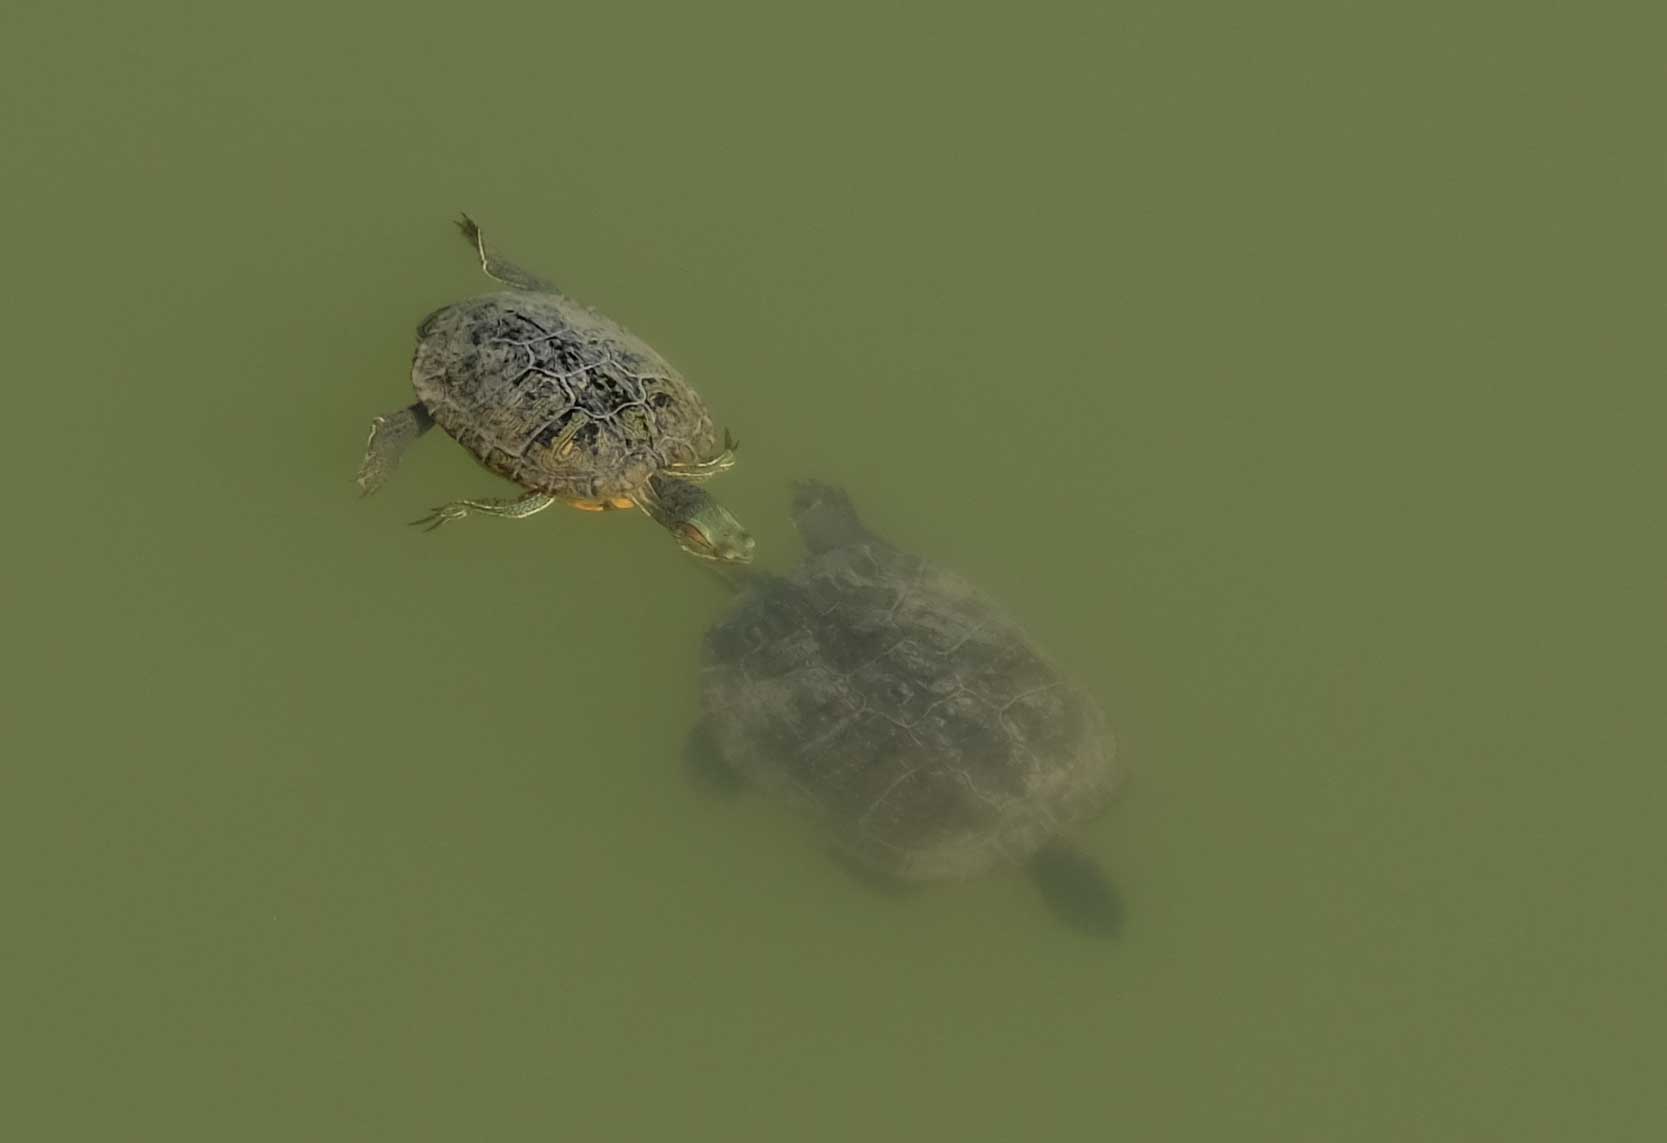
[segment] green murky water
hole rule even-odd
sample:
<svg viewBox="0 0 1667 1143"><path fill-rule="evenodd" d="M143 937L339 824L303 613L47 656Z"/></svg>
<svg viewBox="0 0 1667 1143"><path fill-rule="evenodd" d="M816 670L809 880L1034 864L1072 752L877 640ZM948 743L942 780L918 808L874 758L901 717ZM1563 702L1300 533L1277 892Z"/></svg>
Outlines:
<svg viewBox="0 0 1667 1143"><path fill-rule="evenodd" d="M1651 38L1590 11L1544 5L1027 7L1004 14L949 6L613 5L153 5L102 12L13 0L0 15L0 174L9 233L0 281L8 400L1 1032L7 1122L32 1139L1659 1139L1667 1129L1656 1073L1663 1054L1661 473L1659 183ZM847 485L877 529L986 585L1112 713L1132 777L1120 805L1079 839L1114 875L1129 905L1122 939L1094 944L1061 929L1017 876L895 899L861 891L771 805L704 801L679 774L699 640L725 596L643 518L551 512L519 524L473 519L426 536L403 524L444 499L504 491L446 439L430 436L377 498L357 500L351 483L369 418L403 402L414 321L481 284L447 220L457 209L676 360L743 440L742 464L714 487L757 532L764 564L794 561L785 482L809 473Z"/></svg>

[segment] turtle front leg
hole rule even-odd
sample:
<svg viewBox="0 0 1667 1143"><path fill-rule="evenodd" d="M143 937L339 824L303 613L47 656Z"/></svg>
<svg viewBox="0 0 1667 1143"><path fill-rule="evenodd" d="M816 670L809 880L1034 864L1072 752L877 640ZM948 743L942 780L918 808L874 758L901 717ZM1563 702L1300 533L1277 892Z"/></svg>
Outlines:
<svg viewBox="0 0 1667 1143"><path fill-rule="evenodd" d="M520 519L541 511L556 502L556 497L542 493L532 493L518 499L498 498L480 500L460 499L438 507L425 517L411 522L413 526L423 525L425 531L431 531L449 520L461 519L472 512L509 519Z"/></svg>
<svg viewBox="0 0 1667 1143"><path fill-rule="evenodd" d="M555 292L554 284L514 264L488 248L484 236L479 227L467 214L460 214L456 224L464 237L475 247L483 272L489 277L503 284L519 289L538 292Z"/></svg>
<svg viewBox="0 0 1667 1143"><path fill-rule="evenodd" d="M704 480L732 468L736 462L736 452L739 447L739 442L733 438L727 428L724 431L724 449L716 456L706 461L672 463L664 466L662 471L669 475L691 480Z"/></svg>
<svg viewBox="0 0 1667 1143"><path fill-rule="evenodd" d="M421 403L414 403L406 408L374 419L357 479L362 495L368 495L376 491L394 471L407 447L435 424L434 420Z"/></svg>

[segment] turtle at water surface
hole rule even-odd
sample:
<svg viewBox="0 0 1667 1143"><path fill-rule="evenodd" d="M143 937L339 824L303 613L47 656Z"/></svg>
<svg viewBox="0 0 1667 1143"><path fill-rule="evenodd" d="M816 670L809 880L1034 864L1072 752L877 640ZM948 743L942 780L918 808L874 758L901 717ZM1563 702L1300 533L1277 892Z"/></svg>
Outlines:
<svg viewBox="0 0 1667 1143"><path fill-rule="evenodd" d="M457 222L488 276L510 289L443 306L419 323L411 377L418 401L374 420L357 481L365 495L376 491L392 472L407 446L437 423L490 470L520 485L526 493L517 499L456 499L415 522L430 529L473 512L508 518L523 518L559 502L590 511L639 508L670 531L686 552L730 564L750 561L755 543L739 522L697 483L734 465L735 442L716 426L704 403L678 372L641 339L491 250L478 226L466 214Z"/></svg>
<svg viewBox="0 0 1667 1143"><path fill-rule="evenodd" d="M808 553L787 577L739 571L743 592L730 614L707 633L702 654L702 721L691 741L691 760L700 772L769 791L805 810L827 830L841 856L868 874L903 882L966 878L1007 865L1026 864L1050 905L1068 922L1091 933L1109 933L1117 927L1117 898L1095 864L1063 843L1062 830L1101 811L1117 786L1112 741L1096 702L1065 679L999 608L968 581L869 533L843 490L806 481L795 488L793 513Z"/></svg>

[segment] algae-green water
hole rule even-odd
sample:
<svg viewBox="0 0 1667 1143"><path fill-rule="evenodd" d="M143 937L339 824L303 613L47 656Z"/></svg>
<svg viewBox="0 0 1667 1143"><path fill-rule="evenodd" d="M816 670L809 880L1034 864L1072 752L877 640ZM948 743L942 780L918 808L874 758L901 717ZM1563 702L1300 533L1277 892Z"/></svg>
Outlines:
<svg viewBox="0 0 1667 1143"><path fill-rule="evenodd" d="M314 4L78 6L11 0L0 14L5 641L0 809L0 1118L14 1140L1650 1140L1666 1137L1663 873L1660 75L1640 9L1539 4L1247 5ZM1071 933L1018 874L893 896L857 884L796 819L757 795L714 801L684 777L701 635L729 603L724 587L639 514L550 511L521 522L471 518L426 535L406 524L445 500L510 491L435 432L374 498L352 483L371 418L405 404L414 324L434 307L488 287L449 220L466 210L512 255L640 333L683 370L741 442L740 463L710 486L757 534L762 567L794 564L788 482L809 475L847 487L873 529L976 580L1109 712L1129 778L1116 807L1072 839L1115 880L1127 913L1115 941Z"/></svg>

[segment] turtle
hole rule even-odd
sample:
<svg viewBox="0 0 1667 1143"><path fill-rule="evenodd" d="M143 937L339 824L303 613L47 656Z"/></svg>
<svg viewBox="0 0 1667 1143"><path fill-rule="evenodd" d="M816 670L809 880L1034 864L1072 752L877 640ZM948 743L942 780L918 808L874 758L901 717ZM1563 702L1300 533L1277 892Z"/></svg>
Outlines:
<svg viewBox="0 0 1667 1143"><path fill-rule="evenodd" d="M723 569L740 593L728 613L706 632L700 654L701 717L685 749L693 776L708 787L759 788L797 807L821 826L838 857L866 879L893 886L974 877L1006 866L1025 865L1058 916L1086 933L1109 934L1118 928L1118 896L1098 866L1064 840L1066 828L1100 813L1120 784L1113 740L1099 704L1067 679L994 601L962 576L882 540L864 526L845 490L815 480L794 485L792 511L807 554L785 577L750 568Z"/></svg>
<svg viewBox="0 0 1667 1143"><path fill-rule="evenodd" d="M724 563L747 563L755 542L734 516L697 484L733 466L737 443L726 430L719 432L705 404L677 370L646 343L610 319L562 294L554 285L494 252L476 221L463 214L456 225L474 249L485 274L508 289L446 305L420 322L410 376L418 401L373 420L357 482L363 495L374 493L390 476L408 446L437 423L489 470L520 485L525 495L515 498L453 500L412 523L431 530L473 512L512 519L527 517L559 502L590 511L638 508L669 530L689 554Z"/></svg>

